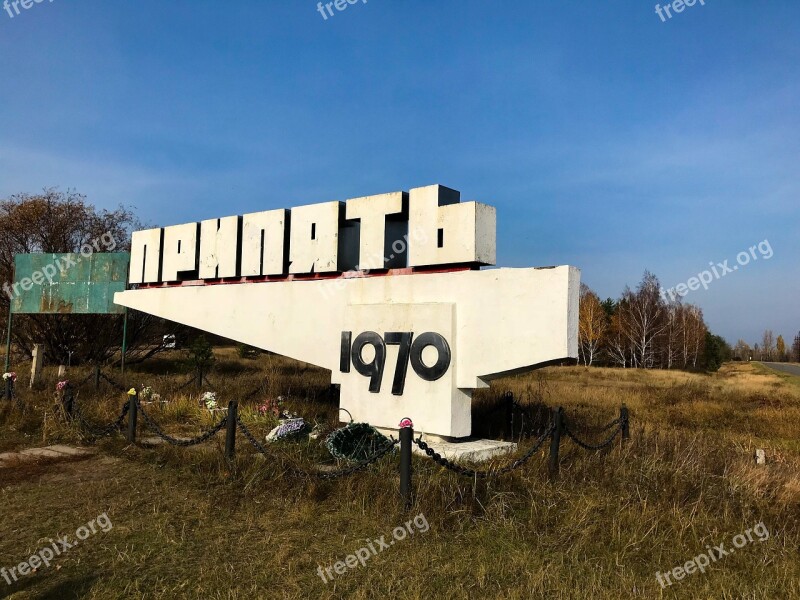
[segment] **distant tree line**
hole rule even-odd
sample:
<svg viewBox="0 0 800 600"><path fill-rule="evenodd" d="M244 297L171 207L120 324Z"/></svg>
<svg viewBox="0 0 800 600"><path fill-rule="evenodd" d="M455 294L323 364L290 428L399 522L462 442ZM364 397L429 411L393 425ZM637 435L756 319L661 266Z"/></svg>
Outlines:
<svg viewBox="0 0 800 600"><path fill-rule="evenodd" d="M772 330L767 330L763 333L761 343L755 343L751 346L740 338L733 349L734 360L755 360L771 362L800 362L800 332L795 336L792 345L788 346L783 335L778 335L776 339Z"/></svg>
<svg viewBox="0 0 800 600"><path fill-rule="evenodd" d="M716 371L724 361L732 359L732 350L724 339L711 333L704 320L702 310L697 306L670 299L664 294L656 276L646 271L641 281L635 289L626 288L619 299L608 298L604 302L586 285L581 285L579 324L579 361L586 366L594 365L615 366L623 368L648 368L701 370Z"/></svg>

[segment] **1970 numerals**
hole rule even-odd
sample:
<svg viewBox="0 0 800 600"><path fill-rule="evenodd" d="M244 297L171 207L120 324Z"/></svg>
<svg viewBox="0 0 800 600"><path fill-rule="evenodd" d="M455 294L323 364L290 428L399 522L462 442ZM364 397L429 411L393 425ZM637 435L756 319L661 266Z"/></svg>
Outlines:
<svg viewBox="0 0 800 600"><path fill-rule="evenodd" d="M425 381L436 381L446 373L450 365L452 357L449 345L445 338L438 333L426 332L415 338L413 332L386 332L383 337L375 332L369 331L361 333L353 340L351 331L343 331L341 339L340 372L349 373L351 364L357 373L370 378L369 391L373 393L379 393L383 379L388 345L399 345L399 352L392 387L392 395L403 395L409 362L417 375ZM432 345L437 351L437 361L431 366L427 366L422 360L423 350ZM369 362L365 362L362 357L362 351L367 344L374 347L374 358Z"/></svg>

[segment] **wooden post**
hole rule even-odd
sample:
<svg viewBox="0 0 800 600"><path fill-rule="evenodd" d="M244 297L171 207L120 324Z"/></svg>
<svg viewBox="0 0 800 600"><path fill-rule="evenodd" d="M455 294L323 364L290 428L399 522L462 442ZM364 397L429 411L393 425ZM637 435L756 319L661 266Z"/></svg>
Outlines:
<svg viewBox="0 0 800 600"><path fill-rule="evenodd" d="M5 381L5 399L8 400L12 400L13 392L13 383L10 378Z"/></svg>
<svg viewBox="0 0 800 600"><path fill-rule="evenodd" d="M95 364L93 371L93 377L94 385L95 389L98 389L100 384L100 369L99 365Z"/></svg>
<svg viewBox="0 0 800 600"><path fill-rule="evenodd" d="M623 442L630 439L629 424L629 412L627 406L623 405L620 410L620 417L622 429L622 438Z"/></svg>
<svg viewBox="0 0 800 600"><path fill-rule="evenodd" d="M198 391L202 389L203 381L203 372L202 367L198 367L196 371L196 384Z"/></svg>
<svg viewBox="0 0 800 600"><path fill-rule="evenodd" d="M31 377L29 386L31 389L38 384L41 378L43 366L44 348L44 344L34 344L31 371Z"/></svg>
<svg viewBox="0 0 800 600"><path fill-rule="evenodd" d="M559 451L561 434L563 426L563 408L559 407L553 411L553 419L554 429L551 436L550 451L548 467L549 474L551 478L557 477L559 472Z"/></svg>
<svg viewBox="0 0 800 600"><path fill-rule="evenodd" d="M130 443L135 443L136 439L137 417L137 401L138 392L137 392L129 396L128 426L127 441Z"/></svg>
<svg viewBox="0 0 800 600"><path fill-rule="evenodd" d="M125 362L127 347L127 337L128 315L128 309L127 306L124 310L123 327L123 335L121 353L121 375L124 376L125 370Z"/></svg>
<svg viewBox="0 0 800 600"><path fill-rule="evenodd" d="M74 393L71 385L67 384L65 388L64 388L62 401L64 410L66 416L69 421L73 420L74 406Z"/></svg>
<svg viewBox="0 0 800 600"><path fill-rule="evenodd" d="M238 401L230 401L229 403L227 415L227 424L225 448L225 456L228 460L232 460L235 455L235 445L237 424L238 406Z"/></svg>
<svg viewBox="0 0 800 600"><path fill-rule="evenodd" d="M400 443L400 495L403 500L405 508L410 508L412 504L412 462L413 424L410 419L404 419L401 423L401 428L399 433Z"/></svg>

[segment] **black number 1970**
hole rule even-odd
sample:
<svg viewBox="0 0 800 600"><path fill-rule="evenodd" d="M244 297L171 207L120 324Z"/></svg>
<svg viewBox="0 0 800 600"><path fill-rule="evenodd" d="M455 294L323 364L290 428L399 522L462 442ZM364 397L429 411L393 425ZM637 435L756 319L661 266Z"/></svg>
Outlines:
<svg viewBox="0 0 800 600"><path fill-rule="evenodd" d="M382 338L377 332L368 331L361 333L353 340L351 331L343 331L341 338L340 371L346 373L350 372L350 363L359 374L370 378L369 391L373 393L380 393L386 360L387 345L399 345L398 360L392 386L392 395L403 395L409 361L416 375L427 381L436 381L446 373L451 363L451 351L448 343L444 337L438 333L426 332L414 338L413 332L386 332ZM429 367L422 360L423 349L432 345L438 352L436 363ZM362 351L366 345L373 345L376 356L369 362L363 362Z"/></svg>

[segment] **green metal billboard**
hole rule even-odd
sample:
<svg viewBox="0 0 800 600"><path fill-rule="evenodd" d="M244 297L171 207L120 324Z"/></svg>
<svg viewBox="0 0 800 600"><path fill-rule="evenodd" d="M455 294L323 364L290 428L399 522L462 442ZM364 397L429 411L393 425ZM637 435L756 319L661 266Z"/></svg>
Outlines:
<svg viewBox="0 0 800 600"><path fill-rule="evenodd" d="M15 254L15 283L5 291L11 296L11 312L17 314L124 314L124 307L113 304L114 293L126 290L130 253L94 253L90 255L74 254Z"/></svg>

